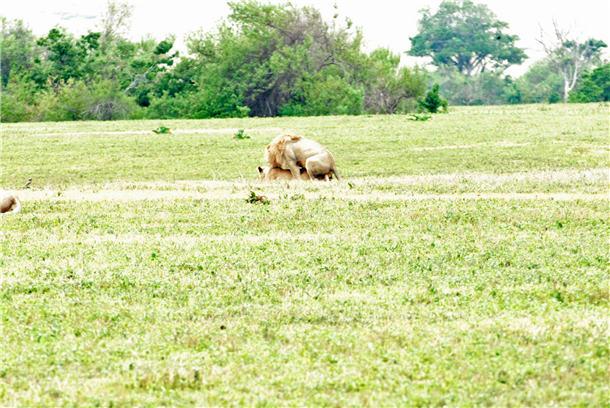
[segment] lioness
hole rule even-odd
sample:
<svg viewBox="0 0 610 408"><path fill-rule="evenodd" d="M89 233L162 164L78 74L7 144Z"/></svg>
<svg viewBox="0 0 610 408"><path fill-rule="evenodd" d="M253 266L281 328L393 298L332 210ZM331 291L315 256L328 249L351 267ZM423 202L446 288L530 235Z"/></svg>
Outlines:
<svg viewBox="0 0 610 408"><path fill-rule="evenodd" d="M290 171L295 179L300 178L300 168L304 167L308 175L310 180L332 173L337 180L341 179L336 168L334 159L332 155L328 150L318 143L314 141L300 136L292 135L280 135L273 139L271 143L266 147L265 154L265 159L272 168L279 168Z"/></svg>
<svg viewBox="0 0 610 408"><path fill-rule="evenodd" d="M14 213L18 213L21 209L21 205L20 201L17 196L10 195L0 200L0 213L2 214L11 212Z"/></svg>
<svg viewBox="0 0 610 408"><path fill-rule="evenodd" d="M258 165L259 179L265 181L284 180L292 180L293 178L291 171L275 167L274 168L267 166L262 167ZM301 168L300 171L300 179L305 180L305 181L310 180L308 173L305 169ZM318 176L315 178L324 180L329 181L332 176L330 173Z"/></svg>
<svg viewBox="0 0 610 408"><path fill-rule="evenodd" d="M292 180L293 176L290 171L275 167L263 166L265 167L258 166L259 179L266 181L283 180ZM307 173L304 169L301 169L300 175L300 179L305 180L309 180L309 177Z"/></svg>

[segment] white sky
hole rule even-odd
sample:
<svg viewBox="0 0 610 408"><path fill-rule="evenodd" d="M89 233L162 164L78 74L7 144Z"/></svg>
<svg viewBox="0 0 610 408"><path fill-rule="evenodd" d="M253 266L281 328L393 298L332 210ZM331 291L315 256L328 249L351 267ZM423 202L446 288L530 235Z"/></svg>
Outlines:
<svg viewBox="0 0 610 408"><path fill-rule="evenodd" d="M487 5L500 19L509 23L508 33L520 35L519 46L525 48L529 58L523 66L511 67L509 74L516 75L522 74L530 63L543 57L543 52L536 40L539 36L541 25L550 35L553 19L579 38L593 37L604 40L610 46L610 0L477 0ZM341 16L348 16L364 30L365 45L368 50L378 47L388 47L395 52L404 53L410 46L409 36L415 36L417 29L418 11L425 7L437 8L442 0L292 0L295 5L312 5L321 11L325 18L330 19L334 12L333 3L338 5ZM169 1L147 0L130 0L133 10L129 37L135 40L149 35L159 40L171 34L176 34L176 46L185 52L184 35L199 29L206 31L213 29L219 21L227 15L229 10L225 0L173 0ZM97 25L106 7L106 0L6 0L3 5L0 14L6 17L22 19L38 35L45 34L52 26L60 25L77 35L83 34ZM403 62L410 65L424 60L404 56ZM283 1L270 0L275 4Z"/></svg>

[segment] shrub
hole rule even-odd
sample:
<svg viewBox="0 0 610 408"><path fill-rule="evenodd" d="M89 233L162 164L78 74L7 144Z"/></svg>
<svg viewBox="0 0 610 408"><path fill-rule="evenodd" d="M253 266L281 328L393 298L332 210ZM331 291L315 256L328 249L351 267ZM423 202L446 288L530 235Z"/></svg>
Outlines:
<svg viewBox="0 0 610 408"><path fill-rule="evenodd" d="M58 85L57 91L50 90L42 92L38 98L37 115L37 120L44 121L57 121L80 120L85 119L85 113L91 102L91 94L85 83L81 81L68 80L67 82Z"/></svg>
<svg viewBox="0 0 610 408"><path fill-rule="evenodd" d="M157 128L152 130L155 134L172 134L171 129L165 126L162 125Z"/></svg>
<svg viewBox="0 0 610 408"><path fill-rule="evenodd" d="M418 99L424 95L428 81L428 73L418 68L400 67L400 56L384 48L381 48L373 51L367 59L368 65L364 71L364 86L366 90L364 104L366 113L383 114L390 114L407 112L415 110Z"/></svg>
<svg viewBox="0 0 610 408"><path fill-rule="evenodd" d="M245 133L244 129L240 129L235 133L234 138L238 140L250 139L250 136Z"/></svg>
<svg viewBox="0 0 610 408"><path fill-rule="evenodd" d="M432 118L432 115L431 115L427 113L416 113L408 116L409 121L410 120L417 121L427 121Z"/></svg>
<svg viewBox="0 0 610 408"><path fill-rule="evenodd" d="M572 102L593 102L610 101L610 63L607 63L586 73L582 76L581 81L576 90L570 94L569 101Z"/></svg>
<svg viewBox="0 0 610 408"><path fill-rule="evenodd" d="M0 88L0 122L17 122L31 120L33 115L34 97L35 90L33 84L19 77L11 77L7 85Z"/></svg>
<svg viewBox="0 0 610 408"><path fill-rule="evenodd" d="M434 84L432 88L426 95L424 99L420 102L420 106L422 110L432 113L437 113L442 109L443 111L447 111L448 104L446 100L441 97L439 93L439 88L440 88L438 84Z"/></svg>
<svg viewBox="0 0 610 408"><path fill-rule="evenodd" d="M132 113L137 109L135 101L124 94L114 82L105 80L95 83L91 90L91 100L84 116L88 119L101 120L112 120L129 118Z"/></svg>
<svg viewBox="0 0 610 408"><path fill-rule="evenodd" d="M151 99L150 104L146 109L146 117L154 119L168 119L188 117L189 113L190 105L188 98L188 95L179 95L171 96L165 93L162 96Z"/></svg>
<svg viewBox="0 0 610 408"><path fill-rule="evenodd" d="M292 101L280 108L280 115L285 116L308 116L331 115L357 115L362 113L364 94L363 90L354 87L338 76L331 75L325 78L312 78L303 82L300 89L292 96Z"/></svg>
<svg viewBox="0 0 610 408"><path fill-rule="evenodd" d="M41 121L96 120L104 120L125 119L131 117L137 110L136 103L119 89L117 84L110 81L102 81L89 86L82 81L69 80L64 83L59 83L55 91L51 90L44 91L38 94L34 117L34 119Z"/></svg>

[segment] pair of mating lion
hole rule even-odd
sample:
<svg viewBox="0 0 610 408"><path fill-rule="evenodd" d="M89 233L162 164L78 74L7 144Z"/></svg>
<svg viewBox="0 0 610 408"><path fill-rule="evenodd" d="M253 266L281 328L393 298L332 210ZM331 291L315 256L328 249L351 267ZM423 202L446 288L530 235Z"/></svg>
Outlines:
<svg viewBox="0 0 610 408"><path fill-rule="evenodd" d="M266 147L265 156L268 166L262 167L258 167L260 178L266 181L299 179L302 180L314 180L319 179L330 180L331 176L339 180L340 177L337 171L334 159L331 153L324 147L315 141L299 136L287 134L285 135L280 135L273 139L270 144Z"/></svg>

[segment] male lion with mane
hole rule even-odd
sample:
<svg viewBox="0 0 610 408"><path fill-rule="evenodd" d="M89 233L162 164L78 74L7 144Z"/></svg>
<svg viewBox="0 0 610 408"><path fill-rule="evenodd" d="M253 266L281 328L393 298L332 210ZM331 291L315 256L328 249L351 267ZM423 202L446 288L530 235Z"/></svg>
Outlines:
<svg viewBox="0 0 610 408"><path fill-rule="evenodd" d="M320 144L310 139L295 135L279 135L266 147L265 154L265 159L272 168L278 168L290 171L294 179L299 179L301 176L301 167L305 168L310 180L313 180L321 176L325 176L332 173L337 180L340 180L332 154Z"/></svg>

